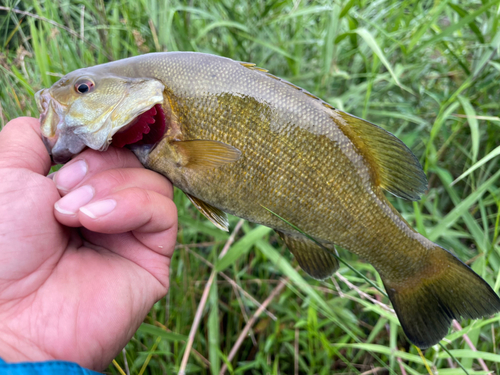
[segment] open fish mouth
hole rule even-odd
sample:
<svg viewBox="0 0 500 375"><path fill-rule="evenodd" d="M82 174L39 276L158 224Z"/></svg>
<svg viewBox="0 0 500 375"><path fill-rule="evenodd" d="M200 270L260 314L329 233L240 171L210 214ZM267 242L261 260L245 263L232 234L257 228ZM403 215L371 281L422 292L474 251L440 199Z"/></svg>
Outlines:
<svg viewBox="0 0 500 375"><path fill-rule="evenodd" d="M166 130L166 118L162 106L156 103L153 107L138 116L127 125L126 125L112 136L112 145L120 148L129 145L154 145L162 138Z"/></svg>

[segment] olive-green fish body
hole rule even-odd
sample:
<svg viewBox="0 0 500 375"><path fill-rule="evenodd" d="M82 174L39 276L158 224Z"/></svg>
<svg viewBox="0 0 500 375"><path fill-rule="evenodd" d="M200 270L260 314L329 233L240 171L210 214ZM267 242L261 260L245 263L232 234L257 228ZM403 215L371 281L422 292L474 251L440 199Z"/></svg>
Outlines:
<svg viewBox="0 0 500 375"><path fill-rule="evenodd" d="M231 145L242 152L238 161L216 168L189 168L178 167L174 158L169 157L172 139L164 138L144 162L150 168L166 175L180 189L224 211L284 232L293 232L289 225L265 210L264 206L291 222L319 241L339 245L361 256L390 277L405 277L406 273L413 274L411 263L418 269L419 252L426 252L433 244L414 231L388 203L379 187L374 185L371 167L337 123L348 125L343 113L326 106L320 101L279 80L271 78L261 71L252 70L237 62L220 58L206 59L206 55L197 55L204 63L200 69L198 61L185 53L170 57L168 74L159 76L169 90L168 94L173 120L179 125L184 140L215 140Z"/></svg>
<svg viewBox="0 0 500 375"><path fill-rule="evenodd" d="M386 200L382 189L404 198L415 200L426 190L426 180L420 165L409 149L395 137L377 126L336 109L309 93L250 64L210 55L194 53L162 53L141 56L74 72L65 78L69 86L87 82L95 83L95 89L88 97L98 93L100 76L136 79L124 89L118 83L107 91L139 91L134 86L157 93L163 85L163 100L150 103L142 93L136 100L141 110L130 114L128 121L114 127L112 120L103 121L108 132L104 138L109 142L130 121L156 104L161 104L166 118L166 134L155 144L133 144L129 146L145 166L164 175L188 195L195 205L220 228L226 227L223 211L276 229L305 271L317 278L329 277L338 267L337 259L267 210L272 211L307 233L328 248L338 245L357 254L372 264L380 274L407 336L418 346L427 347L439 341L446 333L452 319L460 317L477 318L500 310L500 299L483 280L451 254L415 231ZM59 142L54 135L58 132L65 137L65 151L73 138L66 136L61 109L55 121L48 113L44 101L53 100L59 104L73 101L83 107L85 94L75 99L57 98L51 93L43 92L38 96L41 110L53 125L46 135L50 147ZM115 104L112 113L119 113L120 104ZM81 143L92 143L81 135Z"/></svg>

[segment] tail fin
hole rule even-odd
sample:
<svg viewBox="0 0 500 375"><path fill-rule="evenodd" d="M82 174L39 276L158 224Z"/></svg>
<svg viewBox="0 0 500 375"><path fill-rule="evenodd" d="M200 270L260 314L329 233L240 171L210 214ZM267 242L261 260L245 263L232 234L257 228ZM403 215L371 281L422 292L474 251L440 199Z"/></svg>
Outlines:
<svg viewBox="0 0 500 375"><path fill-rule="evenodd" d="M422 349L427 348L439 342L447 333L453 319L466 318L475 319L494 314L500 311L500 298L483 279L448 251L436 245L432 255L433 260L429 267L433 269L399 283L384 280L385 286L403 329L406 335L411 342Z"/></svg>

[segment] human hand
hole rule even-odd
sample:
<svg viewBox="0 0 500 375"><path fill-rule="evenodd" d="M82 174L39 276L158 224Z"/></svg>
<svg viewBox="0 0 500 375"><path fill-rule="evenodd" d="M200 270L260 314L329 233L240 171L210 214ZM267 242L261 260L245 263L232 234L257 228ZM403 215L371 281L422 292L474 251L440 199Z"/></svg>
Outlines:
<svg viewBox="0 0 500 375"><path fill-rule="evenodd" d="M154 303L166 294L169 286L169 266L175 243L177 230L177 213L172 198L172 186L168 180L144 168L129 150L112 148L103 153L87 150L76 156L50 179L46 177L50 167L50 158L41 140L38 120L31 118L19 118L8 123L0 133L0 357L9 362L61 359L76 362L85 367L100 370L107 366L133 335Z"/></svg>

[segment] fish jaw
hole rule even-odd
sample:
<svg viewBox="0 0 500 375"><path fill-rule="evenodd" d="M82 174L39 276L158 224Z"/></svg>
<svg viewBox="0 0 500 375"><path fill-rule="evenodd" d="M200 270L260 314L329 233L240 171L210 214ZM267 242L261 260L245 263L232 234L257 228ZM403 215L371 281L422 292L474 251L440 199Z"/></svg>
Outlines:
<svg viewBox="0 0 500 375"><path fill-rule="evenodd" d="M42 138L44 144L54 163L57 164L62 164L68 161L74 155L82 151L86 146L83 140L64 126L64 114L67 108L62 105L51 97L49 90L43 89L35 94L36 103L40 112L40 118Z"/></svg>
<svg viewBox="0 0 500 375"><path fill-rule="evenodd" d="M111 143L114 135L127 127L147 112L155 108L160 108L164 101L163 90L164 86L158 81L149 80L145 85L139 85L142 90L134 93L133 87L125 91L119 101L97 118L90 119L88 115L93 114L94 108L82 102L76 101L68 105L56 100L48 88L35 93L35 97L40 114L41 131L43 141L54 164L63 164L82 151L87 147L100 151L105 151ZM162 111L159 117L163 120L162 129L165 130L165 118ZM136 80L144 82L146 80Z"/></svg>

